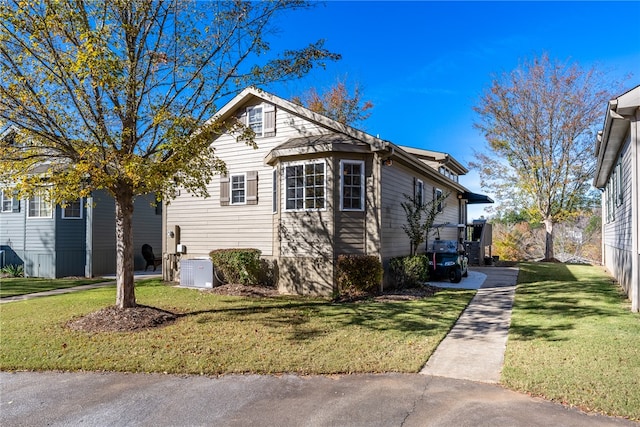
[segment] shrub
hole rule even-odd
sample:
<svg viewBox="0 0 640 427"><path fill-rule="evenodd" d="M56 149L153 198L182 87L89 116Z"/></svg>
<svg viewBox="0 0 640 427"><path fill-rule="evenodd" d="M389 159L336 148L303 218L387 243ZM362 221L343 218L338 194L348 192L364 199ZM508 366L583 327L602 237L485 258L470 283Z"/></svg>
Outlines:
<svg viewBox="0 0 640 427"><path fill-rule="evenodd" d="M428 258L425 254L420 255L397 257L391 259L389 263L389 269L395 283L398 288L404 288L415 287L425 282L429 279Z"/></svg>
<svg viewBox="0 0 640 427"><path fill-rule="evenodd" d="M258 284L261 273L261 266L260 259L261 251L257 249L248 248L246 249L220 249L211 251L209 254L219 277L222 272L221 279L226 282L247 285Z"/></svg>
<svg viewBox="0 0 640 427"><path fill-rule="evenodd" d="M10 264L0 269L0 273L1 273L10 277L24 277L24 266L20 264L21 265L16 265Z"/></svg>
<svg viewBox="0 0 640 427"><path fill-rule="evenodd" d="M382 279L383 271L382 265L377 256L357 255L339 255L337 261L337 279L338 289L341 294L362 293L376 293Z"/></svg>

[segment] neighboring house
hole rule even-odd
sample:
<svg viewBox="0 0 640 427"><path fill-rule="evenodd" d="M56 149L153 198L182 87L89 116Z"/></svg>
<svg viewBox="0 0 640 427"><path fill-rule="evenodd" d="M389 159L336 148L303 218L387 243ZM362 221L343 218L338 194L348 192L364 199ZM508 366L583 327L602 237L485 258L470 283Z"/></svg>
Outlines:
<svg viewBox="0 0 640 427"><path fill-rule="evenodd" d="M222 248L256 248L262 251L262 257L275 261L279 291L287 293L330 295L335 289L334 277L337 257L342 254L363 254L377 256L386 267L390 258L409 254L410 242L402 227L407 221L401 205L406 194L428 201L440 194L449 194L435 222L440 224L439 237L444 240L463 239L467 203L491 203L486 196L470 193L457 179L468 171L453 158L443 153L398 146L335 121L261 90L250 88L244 90L222 108L216 117L223 120L238 118L256 132L256 149L237 141L236 135L224 134L212 141L217 156L226 162L227 174L215 178L208 187L210 198L195 197L183 189L165 208L163 250L171 261L178 248L183 250L180 259L206 257L211 250ZM178 261L165 265L165 278L173 278L179 267Z"/></svg>
<svg viewBox="0 0 640 427"><path fill-rule="evenodd" d="M605 117L604 128L598 134L595 153L597 157L597 164L594 182L594 186L602 190L602 253L603 263L624 289L631 301L632 311L638 312L640 308L640 144L640 85L633 89L609 101Z"/></svg>
<svg viewBox="0 0 640 427"><path fill-rule="evenodd" d="M25 275L33 277L58 278L72 276L91 277L116 273L115 210L114 199L104 191L94 191L91 198L72 201L62 207L53 205L42 196L36 195L30 198L20 200L0 183L0 267L8 265L23 265ZM136 269L143 269L146 264L141 253L142 244L150 244L157 253L161 253L162 204L155 205L153 195L139 196L135 201L133 224L135 251L134 265ZM0 136L3 142L11 144L17 131L16 127L9 127ZM41 165L40 170L45 171L48 165Z"/></svg>
<svg viewBox="0 0 640 427"><path fill-rule="evenodd" d="M112 197L103 191L95 191L92 197L71 202L64 207L54 206L40 196L19 200L5 190L0 190L0 265L23 265L26 276L56 278L72 276L92 277L116 273L115 206ZM141 253L141 246L146 243L151 245L159 255L161 248L161 205L153 206L154 200L153 196L141 196L136 199L133 222L135 253L134 264L136 269L144 269L145 263Z"/></svg>

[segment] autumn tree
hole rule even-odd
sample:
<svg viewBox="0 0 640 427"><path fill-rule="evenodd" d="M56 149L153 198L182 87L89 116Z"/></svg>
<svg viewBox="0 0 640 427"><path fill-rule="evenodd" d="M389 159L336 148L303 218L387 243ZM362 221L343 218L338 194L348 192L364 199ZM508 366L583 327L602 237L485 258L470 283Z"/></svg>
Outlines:
<svg viewBox="0 0 640 427"><path fill-rule="evenodd" d="M363 95L359 84L354 85L352 93L351 94L345 80L338 79L334 85L322 93L318 93L317 89L313 87L301 95L292 98L292 102L304 106L312 111L323 115L343 124L351 126L356 126L365 120L370 116L373 106L373 102L363 100Z"/></svg>
<svg viewBox="0 0 640 427"><path fill-rule="evenodd" d="M479 170L482 187L494 193L502 204L519 211L524 210L545 225L545 260L554 260L553 239L553 225L587 205L589 184L593 177L595 162L593 154L596 128L601 124L602 106L610 96L604 77L596 68L585 69L574 63L563 63L552 60L546 54L531 61L525 62L513 71L495 78L474 109L479 117L476 127L483 133L488 143L488 151L476 153L476 161L470 165Z"/></svg>
<svg viewBox="0 0 640 427"><path fill-rule="evenodd" d="M16 137L12 144L4 143L0 152L0 181L27 195L45 187L52 202L57 203L88 196L93 190L104 189L115 199L117 255L117 308L135 307L132 226L133 202L137 195L155 193L159 199L170 199L177 184L198 195L206 195L206 183L225 166L211 145L212 137L225 131L236 132L239 139L253 145L253 133L240 123L209 120L216 112L216 103L250 85L259 86L300 77L325 61L339 59L339 55L326 51L321 40L302 48L266 57L270 45L265 38L272 30L274 18L285 12L310 6L303 1L233 2L205 2L182 0L112 0L108 1L26 0L0 1L0 128L16 128Z"/></svg>

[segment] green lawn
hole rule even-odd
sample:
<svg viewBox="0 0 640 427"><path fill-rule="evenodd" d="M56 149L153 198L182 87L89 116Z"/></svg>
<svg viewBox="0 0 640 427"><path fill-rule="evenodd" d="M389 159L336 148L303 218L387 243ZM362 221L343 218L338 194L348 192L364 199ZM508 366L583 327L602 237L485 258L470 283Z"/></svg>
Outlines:
<svg viewBox="0 0 640 427"><path fill-rule="evenodd" d="M640 315L631 312L627 298L601 267L540 263L520 263L520 271L502 377L503 384L510 388L593 411L640 420Z"/></svg>
<svg viewBox="0 0 640 427"><path fill-rule="evenodd" d="M109 280L103 279L53 279L31 278L21 278L0 278L0 297L7 297L27 294L71 287L87 284L104 282Z"/></svg>
<svg viewBox="0 0 640 427"><path fill-rule="evenodd" d="M64 324L71 319L113 304L115 300L115 288L104 288L2 305L0 320L2 350L0 357L0 370L69 370L147 372L159 372L213 375L229 373L283 373L316 374L366 372L417 372L447 333L475 293L474 291L444 290L431 298L413 301L336 304L320 299L287 296L258 299L222 296L195 290L166 286L157 279L136 283L137 303L183 314L176 323L161 328L127 333L86 333L68 330Z"/></svg>

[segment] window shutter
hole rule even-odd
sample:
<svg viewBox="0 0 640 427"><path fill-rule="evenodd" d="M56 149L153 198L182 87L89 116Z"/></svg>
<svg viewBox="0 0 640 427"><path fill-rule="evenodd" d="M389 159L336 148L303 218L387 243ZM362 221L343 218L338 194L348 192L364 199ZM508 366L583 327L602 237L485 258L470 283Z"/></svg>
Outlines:
<svg viewBox="0 0 640 427"><path fill-rule="evenodd" d="M246 173L246 177L247 183L246 181L247 188L246 205L256 205L258 202L257 194L258 192L258 171L250 171Z"/></svg>
<svg viewBox="0 0 640 427"><path fill-rule="evenodd" d="M12 212L20 212L20 199L16 198L13 198L12 203Z"/></svg>
<svg viewBox="0 0 640 427"><path fill-rule="evenodd" d="M414 176L413 179L413 195L414 201L417 195L417 180Z"/></svg>
<svg viewBox="0 0 640 427"><path fill-rule="evenodd" d="M239 121L246 126L248 126L248 115L246 107L237 117L238 121Z"/></svg>
<svg viewBox="0 0 640 427"><path fill-rule="evenodd" d="M220 205L223 206L228 206L230 201L229 190L229 176L225 174L223 174L220 178Z"/></svg>
<svg viewBox="0 0 640 427"><path fill-rule="evenodd" d="M263 103L263 117L264 121L263 126L263 131L265 136L275 136L275 120L276 116L275 111L275 105L268 103Z"/></svg>

